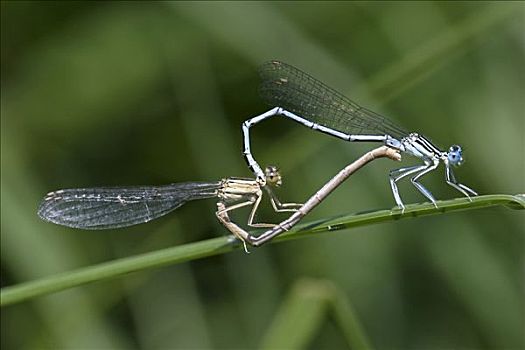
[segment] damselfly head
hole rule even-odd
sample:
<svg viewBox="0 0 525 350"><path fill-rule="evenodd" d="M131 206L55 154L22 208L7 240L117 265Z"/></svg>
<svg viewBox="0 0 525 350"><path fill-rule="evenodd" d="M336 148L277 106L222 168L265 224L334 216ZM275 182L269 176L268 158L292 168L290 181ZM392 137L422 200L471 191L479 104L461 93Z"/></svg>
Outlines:
<svg viewBox="0 0 525 350"><path fill-rule="evenodd" d="M461 147L458 145L452 145L449 149L447 156L448 159L450 164L454 166L459 166L463 163L462 151Z"/></svg>
<svg viewBox="0 0 525 350"><path fill-rule="evenodd" d="M282 179L279 170L276 166L268 166L265 168L265 172L266 182L269 184L273 186L278 187L282 184Z"/></svg>

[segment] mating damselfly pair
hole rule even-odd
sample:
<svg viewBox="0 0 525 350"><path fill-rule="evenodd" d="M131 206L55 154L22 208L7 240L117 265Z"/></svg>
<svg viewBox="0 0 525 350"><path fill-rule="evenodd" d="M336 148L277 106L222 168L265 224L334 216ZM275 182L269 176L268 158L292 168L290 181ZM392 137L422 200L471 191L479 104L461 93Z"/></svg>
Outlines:
<svg viewBox="0 0 525 350"><path fill-rule="evenodd" d="M452 145L448 151L442 151L427 138L417 133L409 133L386 118L357 104L299 69L279 61L270 61L260 67L261 80L260 93L264 100L273 108L267 112L247 120L242 125L244 147L243 154L256 179L229 178L214 182L193 182L156 186L93 188L59 190L47 194L38 211L41 218L57 224L84 229L103 229L124 227L147 222L171 212L189 200L218 197L218 210L216 214L221 223L244 242L254 245L260 245L292 226L347 177L374 158L369 154L366 162L354 161L351 172L333 178L320 191L303 206L296 203L281 203L270 188L281 184L280 175L275 167L267 167L264 172L252 154L250 143L250 128L272 116L281 116L295 121L307 127L347 141L366 142L378 142L384 144L381 155L377 152L375 156L400 160L399 152L420 158L424 164L392 170L388 176L396 204L403 212L405 208L398 191L397 182L403 178L412 175L411 182L422 194L436 206L436 201L431 193L419 181L422 176L434 170L443 162L445 169L445 182L467 196L478 194L456 180L452 167L461 165L463 160L461 146ZM279 225L255 223L255 215L264 191L268 193L272 205L276 211L294 211L291 217ZM250 235L229 220L228 211L252 205L247 224L252 227L272 227L258 238Z"/></svg>

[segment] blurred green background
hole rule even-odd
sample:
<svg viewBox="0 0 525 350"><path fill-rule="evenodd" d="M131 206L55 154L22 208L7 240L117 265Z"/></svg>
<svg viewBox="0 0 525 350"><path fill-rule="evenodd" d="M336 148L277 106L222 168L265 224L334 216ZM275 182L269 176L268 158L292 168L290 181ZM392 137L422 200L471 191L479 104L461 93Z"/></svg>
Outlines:
<svg viewBox="0 0 525 350"><path fill-rule="evenodd" d="M280 59L306 71L369 108L386 115L411 130L424 133L443 147L459 142L465 150L466 164L456 172L459 179L482 194L524 192L525 84L525 3L483 2L304 2L1 2L1 284L5 286L109 260L227 234L214 218L214 200L190 203L164 218L128 229L96 232L76 231L40 221L35 213L42 195L53 189L86 186L154 184L198 180L214 180L229 176L251 176L241 155L241 122L268 109L257 96L257 66L268 59ZM246 255L242 251L85 286L1 309L1 344L3 349L65 348L118 348L141 349L180 348L249 348L258 347L282 303L296 281L303 277L326 279L338 286L350 301L371 343L379 349L524 348L524 214L500 207L469 212L404 220L264 247ZM346 143L278 118L252 128L254 154L261 164L278 164L285 178L278 195L286 201L304 201L334 173L374 145ZM394 206L386 172L397 165L382 159L356 174L306 220ZM329 317L313 335L309 348L339 348L345 344L333 319ZM442 167L423 181L440 200L460 195L444 183ZM423 202L423 197L405 181L400 187L406 203ZM269 222L286 218L265 208L260 217ZM237 222L245 221L245 212L234 215ZM405 158L404 166L418 161Z"/></svg>

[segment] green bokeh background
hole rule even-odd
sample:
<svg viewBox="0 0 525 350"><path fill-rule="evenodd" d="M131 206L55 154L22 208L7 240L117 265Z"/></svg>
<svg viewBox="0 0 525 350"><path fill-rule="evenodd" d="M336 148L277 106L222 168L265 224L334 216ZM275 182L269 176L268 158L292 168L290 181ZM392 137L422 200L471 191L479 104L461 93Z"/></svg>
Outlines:
<svg viewBox="0 0 525 350"><path fill-rule="evenodd" d="M411 130L422 132L444 147L457 142L465 149L466 164L456 172L461 181L483 194L524 192L525 84L525 5L521 2L332 2L58 2L1 2L1 283L5 286L109 260L226 234L214 217L214 200L190 203L169 216L147 224L115 231L87 232L59 227L39 220L35 211L44 193L59 188L110 185L158 184L196 180L214 180L229 176L251 176L241 155L241 122L268 109L257 96L257 66L268 59L280 59L306 71L368 107L392 118ZM524 214L501 207L461 213L405 220L264 247L246 255L242 251L73 289L2 309L1 344L3 349L66 348L120 348L139 349L172 348L257 348L287 294L298 279L308 277L333 281L350 300L371 343L378 348L457 348L524 348ZM278 164L285 178L278 196L289 201L304 201L333 174L372 146L345 143L285 120L273 119L253 128L253 152L261 164ZM311 215L310 219L394 206L386 172L397 165L382 159L356 174ZM339 348L345 344L335 323L329 318L312 337L311 348ZM444 183L442 168L423 180L437 198L451 198L460 195ZM414 188L404 182L400 187L406 203L424 201ZM285 219L265 207L260 217L268 222ZM239 223L247 216L242 211L234 216ZM418 161L405 159L404 166Z"/></svg>

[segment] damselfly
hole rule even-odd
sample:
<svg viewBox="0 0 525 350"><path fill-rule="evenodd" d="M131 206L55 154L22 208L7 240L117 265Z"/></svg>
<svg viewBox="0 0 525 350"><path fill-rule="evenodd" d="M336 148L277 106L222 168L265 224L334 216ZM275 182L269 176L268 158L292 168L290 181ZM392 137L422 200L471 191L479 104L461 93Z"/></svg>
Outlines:
<svg viewBox="0 0 525 350"><path fill-rule="evenodd" d="M279 61L271 61L261 66L260 71L262 81L260 93L264 100L274 108L260 115L247 120L242 125L244 144L243 154L250 168L262 186L265 182L264 173L252 154L250 146L250 127L273 116L282 116L293 120L312 129L349 141L357 141L382 142L387 146L421 159L424 164L392 170L389 175L390 185L397 205L404 211L404 206L398 191L397 181L412 174L411 183L437 207L435 198L419 181L421 177L437 168L442 161L445 166L445 182L469 198L469 194L478 195L475 191L457 181L450 166L460 166L463 161L461 146L455 145L451 146L448 151L442 151L423 135L416 133L409 133L386 118L357 104L309 75L294 67Z"/></svg>
<svg viewBox="0 0 525 350"><path fill-rule="evenodd" d="M274 227L274 224L254 223L256 213L263 196L263 190L258 181L252 179L231 177L215 182L195 182L177 183L160 186L112 187L79 188L58 190L48 193L42 201L38 210L38 214L42 219L57 224L74 228L85 229L109 229L125 227L148 222L164 215L178 208L188 201L207 198L217 198L222 208L215 213L217 217L227 212L243 207L252 206L247 225L253 227ZM302 205L295 203L281 203L271 188L282 185L282 178L276 166L270 166L265 169L265 182L271 186L264 186L274 210L278 212L295 211Z"/></svg>

